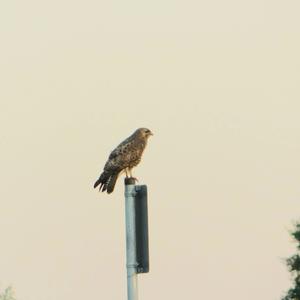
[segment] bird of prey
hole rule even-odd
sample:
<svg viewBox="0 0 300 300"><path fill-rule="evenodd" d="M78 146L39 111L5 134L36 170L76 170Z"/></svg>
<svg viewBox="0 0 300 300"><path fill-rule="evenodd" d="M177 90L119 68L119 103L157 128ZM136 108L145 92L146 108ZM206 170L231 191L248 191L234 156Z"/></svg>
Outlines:
<svg viewBox="0 0 300 300"><path fill-rule="evenodd" d="M149 129L145 128L138 128L135 132L116 147L110 154L103 171L98 180L95 182L94 187L95 189L100 184L99 191L105 192L105 191L109 194L113 192L117 179L120 174L125 171L127 178L128 176L132 177L132 168L138 165L141 160L142 155L147 143L148 138L153 134Z"/></svg>

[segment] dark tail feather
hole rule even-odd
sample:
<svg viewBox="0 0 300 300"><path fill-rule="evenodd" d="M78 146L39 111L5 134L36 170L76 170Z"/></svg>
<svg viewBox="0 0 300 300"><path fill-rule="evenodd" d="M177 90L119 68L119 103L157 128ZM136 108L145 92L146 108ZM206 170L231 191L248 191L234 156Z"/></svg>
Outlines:
<svg viewBox="0 0 300 300"><path fill-rule="evenodd" d="M100 178L95 182L94 187L95 189L101 182Z"/></svg>
<svg viewBox="0 0 300 300"><path fill-rule="evenodd" d="M110 177L110 173L109 175L108 173L104 171L100 176L98 180L95 182L94 187L95 189L100 183L99 191L100 191L104 192L106 189L108 181Z"/></svg>
<svg viewBox="0 0 300 300"><path fill-rule="evenodd" d="M115 186L119 173L115 173L117 174L113 174L110 178L107 185L107 193L109 194L113 192Z"/></svg>
<svg viewBox="0 0 300 300"><path fill-rule="evenodd" d="M109 194L113 192L115 184L119 174L119 172L112 174L110 174L104 171L100 176L98 180L95 182L94 187L95 188L99 185L100 185L99 190L100 191L104 192L105 190Z"/></svg>

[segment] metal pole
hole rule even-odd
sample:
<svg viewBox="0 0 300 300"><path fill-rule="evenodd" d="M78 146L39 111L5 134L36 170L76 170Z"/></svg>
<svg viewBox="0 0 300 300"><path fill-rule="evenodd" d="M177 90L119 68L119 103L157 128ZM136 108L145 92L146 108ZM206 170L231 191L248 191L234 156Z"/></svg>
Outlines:
<svg viewBox="0 0 300 300"><path fill-rule="evenodd" d="M135 195L136 197L135 183L134 179L130 178L125 178L125 206L126 228L126 256L127 278L127 290L128 300L138 300L137 275L137 268L138 262L137 264L136 243L136 229L135 224L136 220L135 213Z"/></svg>

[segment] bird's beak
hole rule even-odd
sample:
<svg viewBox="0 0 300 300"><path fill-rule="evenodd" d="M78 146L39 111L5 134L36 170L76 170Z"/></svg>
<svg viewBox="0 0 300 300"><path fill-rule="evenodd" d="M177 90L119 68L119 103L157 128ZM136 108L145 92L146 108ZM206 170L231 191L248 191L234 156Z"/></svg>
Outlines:
<svg viewBox="0 0 300 300"><path fill-rule="evenodd" d="M149 135L151 136L155 135L150 131Z"/></svg>

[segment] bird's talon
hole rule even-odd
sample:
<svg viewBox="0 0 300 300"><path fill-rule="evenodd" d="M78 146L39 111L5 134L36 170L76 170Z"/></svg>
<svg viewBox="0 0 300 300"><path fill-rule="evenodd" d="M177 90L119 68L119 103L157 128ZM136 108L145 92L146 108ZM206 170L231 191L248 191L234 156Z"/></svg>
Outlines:
<svg viewBox="0 0 300 300"><path fill-rule="evenodd" d="M129 177L132 179L136 182L140 182L139 181L138 179L134 177Z"/></svg>

